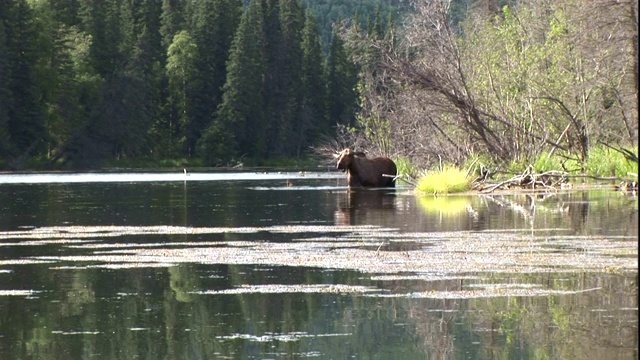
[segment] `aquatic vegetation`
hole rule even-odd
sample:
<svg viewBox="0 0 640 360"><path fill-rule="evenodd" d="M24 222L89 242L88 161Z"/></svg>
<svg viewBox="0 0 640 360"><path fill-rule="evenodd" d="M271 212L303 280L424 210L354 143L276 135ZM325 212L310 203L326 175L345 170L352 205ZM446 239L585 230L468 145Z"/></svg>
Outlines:
<svg viewBox="0 0 640 360"><path fill-rule="evenodd" d="M293 225L241 228L174 227L166 226L136 227L111 226L103 227L88 227L76 226L34 229L15 232L0 232L0 238L28 237L41 239L27 246L40 246L48 236L52 245L73 248L78 254L33 256L13 261L12 264L46 264L50 261L52 270L102 268L116 269L170 267L186 263L304 267L359 271L381 281L394 281L394 277L412 275L425 281L467 277L472 274L571 272L601 272L605 269L616 269L616 274L637 270L638 241L624 237L606 238L599 236L568 237L558 236L549 238L543 229L523 237L521 231L478 232L398 233L389 228L374 226L338 226ZM366 293L370 296L389 296L443 298L468 298L506 296L538 296L567 294L585 289L554 289L545 284L484 284L457 291L391 293L381 288L340 284L273 284L269 285L246 285L235 288L199 291L201 295L218 294L303 292L324 293ZM292 234L300 239L285 242L216 240L207 236L223 233ZM186 234L199 234L205 237L202 241L180 241L140 242L108 242L108 238L122 235L133 236L146 236ZM411 244L404 250L393 250L383 244ZM63 234L68 240L93 239L92 242L72 241L58 242ZM25 296L30 294L16 293Z"/></svg>

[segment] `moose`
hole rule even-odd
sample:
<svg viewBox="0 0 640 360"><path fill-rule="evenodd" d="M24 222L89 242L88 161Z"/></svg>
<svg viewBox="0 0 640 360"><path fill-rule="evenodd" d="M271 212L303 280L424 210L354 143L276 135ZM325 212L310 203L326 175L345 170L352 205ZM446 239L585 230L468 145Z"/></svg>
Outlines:
<svg viewBox="0 0 640 360"><path fill-rule="evenodd" d="M347 172L347 181L349 187L395 187L395 178L397 174L397 168L395 164L391 159L384 157L379 157L368 159L364 153L351 151L348 147L338 155L337 169Z"/></svg>

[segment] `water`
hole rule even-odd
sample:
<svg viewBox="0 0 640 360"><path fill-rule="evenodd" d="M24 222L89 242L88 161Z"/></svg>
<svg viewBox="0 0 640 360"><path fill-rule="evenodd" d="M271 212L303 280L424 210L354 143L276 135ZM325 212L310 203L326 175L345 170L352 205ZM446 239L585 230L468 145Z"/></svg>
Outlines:
<svg viewBox="0 0 640 360"><path fill-rule="evenodd" d="M638 230L638 198L609 190L534 194L439 197L415 197L407 187L347 192L343 173L330 172L259 172L146 173L0 175L0 359L293 359L306 358L335 359L629 359L638 357L637 266Z"/></svg>

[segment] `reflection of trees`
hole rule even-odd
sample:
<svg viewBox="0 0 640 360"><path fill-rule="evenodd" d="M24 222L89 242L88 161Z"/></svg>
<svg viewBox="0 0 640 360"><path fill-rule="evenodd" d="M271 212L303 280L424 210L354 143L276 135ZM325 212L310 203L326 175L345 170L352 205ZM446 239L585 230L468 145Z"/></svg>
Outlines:
<svg viewBox="0 0 640 360"><path fill-rule="evenodd" d="M463 290L474 284L533 284L555 289L597 289L578 294L554 296L481 298L475 299L424 299L365 296L357 294L275 294L191 295L188 302L180 301L174 290L178 285L184 294L195 290L229 288L243 284L289 283L294 284L338 283L371 285L373 281L364 279L359 272L330 272L310 269L281 267L257 269L253 266L208 267L187 264L170 275L166 269L140 269L136 272L110 271L91 269L56 272L56 292L45 293L39 299L0 298L0 320L2 324L3 346L0 350L0 357L53 359L62 358L81 358L88 353L115 359L205 358L213 354L235 358L264 357L268 354L321 354L327 358L383 358L387 359L440 358L594 358L628 359L637 348L637 274L547 274L495 275L491 278L481 278L410 282L406 280L384 281L379 283L392 294L407 291L442 291ZM272 334L342 334L334 336L303 338L293 342L270 339L260 341L227 337L234 334L261 336ZM56 331L89 333L63 336ZM41 277L50 272L47 267L39 267ZM170 280L173 275L181 280Z"/></svg>
<svg viewBox="0 0 640 360"><path fill-rule="evenodd" d="M432 358L585 358L625 359L632 355L637 347L637 328L635 308L637 304L637 275L588 275L582 274L568 275L560 282L556 274L538 275L516 275L501 279L493 279L492 282L547 284L552 287L562 289L599 289L576 295L537 297L506 297L453 300L438 300L434 299L398 301L394 299L386 302L384 307L405 306L397 312L405 311L425 353ZM424 286L431 290L451 290L456 288L456 281L427 282Z"/></svg>
<svg viewBox="0 0 640 360"><path fill-rule="evenodd" d="M572 233L589 235L602 234L615 234L619 231L619 235L636 236L638 227L637 209L635 210L636 216L629 216L629 206L622 206L625 200L620 194L610 191L582 191L563 193L529 193L510 195L494 195L482 196L472 205L484 222L476 224L475 230L503 228L524 229L559 229L566 228L569 223Z"/></svg>

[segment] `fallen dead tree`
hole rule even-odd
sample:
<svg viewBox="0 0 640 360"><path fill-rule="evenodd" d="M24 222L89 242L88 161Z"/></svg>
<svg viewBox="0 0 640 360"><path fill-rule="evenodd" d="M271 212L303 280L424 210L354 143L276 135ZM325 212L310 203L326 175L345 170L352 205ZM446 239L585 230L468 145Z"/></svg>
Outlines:
<svg viewBox="0 0 640 360"><path fill-rule="evenodd" d="M516 188L532 190L548 190L569 189L573 186L568 180L577 178L590 179L600 181L616 181L620 182L614 187L619 190L632 191L638 191L637 174L633 173L628 173L629 176L635 178L635 180L618 177L601 177L582 174L572 175L566 172L554 170L540 173L536 173L532 165L529 165L525 171L521 174L517 174L510 178L496 182L488 180L489 175L487 172L473 181L473 188L483 193L489 193L499 189L511 189Z"/></svg>

